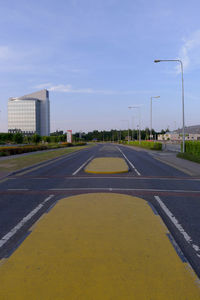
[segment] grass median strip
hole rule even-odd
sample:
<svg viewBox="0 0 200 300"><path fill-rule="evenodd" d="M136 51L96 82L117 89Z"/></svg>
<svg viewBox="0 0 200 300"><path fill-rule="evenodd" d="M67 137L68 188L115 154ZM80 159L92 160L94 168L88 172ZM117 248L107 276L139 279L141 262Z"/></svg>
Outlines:
<svg viewBox="0 0 200 300"><path fill-rule="evenodd" d="M80 146L78 147L66 148L62 148L58 150L31 154L5 160L0 161L0 171L6 171L11 172L19 170L23 168L31 166L36 164L39 163L47 161L51 159L57 158L67 154L73 153L73 152L87 148L89 146Z"/></svg>
<svg viewBox="0 0 200 300"><path fill-rule="evenodd" d="M91 161L85 168L85 172L87 173L102 174L106 174L123 173L128 172L129 169L127 164L123 158L113 157L104 157L100 158L96 158Z"/></svg>

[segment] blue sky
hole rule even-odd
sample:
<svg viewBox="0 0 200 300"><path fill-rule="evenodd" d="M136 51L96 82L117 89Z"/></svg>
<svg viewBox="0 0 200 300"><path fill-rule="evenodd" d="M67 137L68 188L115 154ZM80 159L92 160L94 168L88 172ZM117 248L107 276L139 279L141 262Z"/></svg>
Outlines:
<svg viewBox="0 0 200 300"><path fill-rule="evenodd" d="M51 131L72 129L74 131L107 130L113 128L123 129L127 127L127 122L121 120L130 120L130 126L138 124L138 109L128 110L128 106L141 106L141 122L143 128L150 126L150 97L159 95L160 99L153 99L153 127L157 130L168 127L172 130L176 127L182 127L181 81L180 66L175 62L154 64L154 59L182 59L184 66L185 98L185 113L186 125L193 125L200 124L200 20L199 16L200 6L200 1L172 0L165 1L159 0L56 0L27 1L23 0L0 0L0 131L7 131L7 101L10 96L18 97L45 88L50 91L51 111Z"/></svg>

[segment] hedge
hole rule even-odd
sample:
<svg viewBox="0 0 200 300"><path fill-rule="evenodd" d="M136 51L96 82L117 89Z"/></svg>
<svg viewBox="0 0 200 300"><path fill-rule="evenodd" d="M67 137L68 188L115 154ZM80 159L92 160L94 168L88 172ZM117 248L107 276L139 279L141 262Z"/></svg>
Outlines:
<svg viewBox="0 0 200 300"><path fill-rule="evenodd" d="M134 146L140 147L152 150L162 150L162 143L149 141L140 141L142 142L136 141L130 141L129 144L128 143L126 140L125 144L126 144Z"/></svg>
<svg viewBox="0 0 200 300"><path fill-rule="evenodd" d="M195 162L200 163L200 156L195 155L190 153L186 153L186 152L184 153L179 153L178 152L177 157L181 158Z"/></svg>
<svg viewBox="0 0 200 300"><path fill-rule="evenodd" d="M41 150L47 150L48 148L48 146L42 145L26 145L28 146L24 146L18 147L12 146L4 147L0 147L0 152L2 156L3 152L4 154L9 155L21 154L23 153L36 151Z"/></svg>
<svg viewBox="0 0 200 300"><path fill-rule="evenodd" d="M77 146L82 146L87 144L85 143L79 143L75 144L69 143L62 143L60 144L39 145L33 145L19 146L15 147L17 146L0 147L0 156L11 155L21 154L24 153L38 151L52 149L68 147Z"/></svg>
<svg viewBox="0 0 200 300"><path fill-rule="evenodd" d="M192 154L196 156L200 156L200 141L185 141L185 152L188 153Z"/></svg>

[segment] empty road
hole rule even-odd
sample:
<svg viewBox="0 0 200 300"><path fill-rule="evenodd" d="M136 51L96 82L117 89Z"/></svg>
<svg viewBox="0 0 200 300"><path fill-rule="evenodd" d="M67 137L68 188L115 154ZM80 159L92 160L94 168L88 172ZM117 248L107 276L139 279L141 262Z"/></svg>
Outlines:
<svg viewBox="0 0 200 300"><path fill-rule="evenodd" d="M110 144L100 144L95 146L67 156L57 161L46 163L42 166L33 168L8 177L0 181L0 260L9 259L25 242L27 237L32 235L32 227L39 218L51 210L52 212L62 200L72 196L94 193L105 195L110 194L111 200L117 194L132 196L136 199L142 199L146 201L155 216L160 216L168 230L168 238L178 258L181 262L190 264L199 278L200 275L200 178L196 177L192 177L178 170L155 159L149 152L120 145ZM93 174L87 173L83 170L94 158L123 158L128 166L129 171L124 173L108 174ZM199 296L193 299L200 299L200 293ZM163 256L163 260L167 259Z"/></svg>

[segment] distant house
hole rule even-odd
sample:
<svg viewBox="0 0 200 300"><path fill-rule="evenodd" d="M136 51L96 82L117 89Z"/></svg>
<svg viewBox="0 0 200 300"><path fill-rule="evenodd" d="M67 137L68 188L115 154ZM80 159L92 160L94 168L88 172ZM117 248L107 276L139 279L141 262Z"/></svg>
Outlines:
<svg viewBox="0 0 200 300"><path fill-rule="evenodd" d="M159 134L158 136L158 140L161 141L182 141L182 134L180 133L170 132L168 132L164 134ZM187 134L186 132L185 136L185 140L200 140L200 134L194 133L189 133Z"/></svg>

